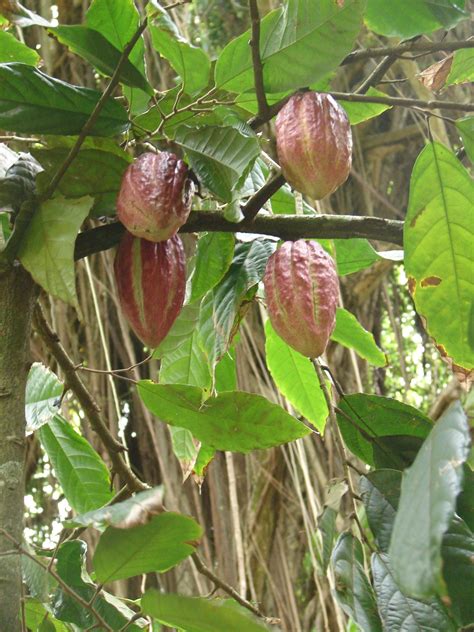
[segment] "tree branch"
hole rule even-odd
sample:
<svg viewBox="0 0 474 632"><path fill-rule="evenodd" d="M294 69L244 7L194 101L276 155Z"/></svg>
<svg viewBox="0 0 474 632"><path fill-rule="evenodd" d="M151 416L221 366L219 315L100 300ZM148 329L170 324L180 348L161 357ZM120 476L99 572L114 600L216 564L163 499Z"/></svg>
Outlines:
<svg viewBox="0 0 474 632"><path fill-rule="evenodd" d="M278 173L265 183L248 201L241 209L246 220L253 220L259 211L271 197L273 195L286 183L285 179L281 173Z"/></svg>
<svg viewBox="0 0 474 632"><path fill-rule="evenodd" d="M423 52L427 54L440 51L450 52L462 49L470 48L474 48L474 38L460 41L445 41L441 42L421 41L408 41L394 46L386 47L376 47L352 52L343 60L341 65L345 65L370 58L385 57L391 55L399 56L409 52Z"/></svg>
<svg viewBox="0 0 474 632"><path fill-rule="evenodd" d="M137 42L147 26L147 18L144 18L133 36L129 42L125 47L121 55L110 81L80 133L76 142L68 154L49 184L42 197L43 201L50 198L53 194L70 166L79 152L80 148L91 131L107 101L120 81L120 74L123 66Z"/></svg>
<svg viewBox="0 0 474 632"><path fill-rule="evenodd" d="M226 220L220 212L194 211L179 232L185 233L202 232L236 232L262 234L277 237L283 240L293 240L305 238L347 239L357 237L380 241L401 246L403 242L403 222L382 218L362 216L338 215L289 215L259 216L252 220L244 220L238 224ZM76 243L74 256L77 260L113 247L118 243L125 229L119 222L92 229L79 234Z"/></svg>
<svg viewBox="0 0 474 632"><path fill-rule="evenodd" d="M108 453L114 470L121 478L131 492L142 491L148 487L135 476L123 457L124 446L113 437L102 416L98 405L82 381L77 372L74 364L67 354L57 335L51 328L39 303L34 311L34 326L40 336L64 373L66 384L73 391L85 413L93 430L97 433Z"/></svg>
<svg viewBox="0 0 474 632"><path fill-rule="evenodd" d="M258 106L258 114L264 117L268 110L268 105L265 93L263 77L263 67L260 55L260 17L257 4L257 0L249 0L249 7L251 18L251 38L249 43L251 47L253 68L255 89Z"/></svg>

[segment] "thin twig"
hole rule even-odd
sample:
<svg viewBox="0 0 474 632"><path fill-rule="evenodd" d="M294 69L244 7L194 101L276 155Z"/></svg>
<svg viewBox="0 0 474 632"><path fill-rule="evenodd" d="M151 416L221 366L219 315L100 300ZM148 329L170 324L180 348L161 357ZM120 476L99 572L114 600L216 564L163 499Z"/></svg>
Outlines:
<svg viewBox="0 0 474 632"><path fill-rule="evenodd" d="M67 594L79 604L90 612L94 617L100 626L102 626L109 632L113 632L113 630L97 611L93 608L91 604L84 599L69 586L58 574L54 569L43 563L23 547L4 529L0 527L0 532L5 538L11 542L20 555L24 555L30 559L43 569L44 572L49 573Z"/></svg>
<svg viewBox="0 0 474 632"><path fill-rule="evenodd" d="M67 354L57 335L51 328L39 303L34 310L34 326L49 350L63 371L67 385L74 393L78 400L93 429L97 433L108 453L112 463L114 471L121 477L131 492L142 491L148 488L141 480L137 478L127 464L121 453L124 451L124 446L113 437L102 416L100 408L82 381L77 372L74 364Z"/></svg>
<svg viewBox="0 0 474 632"><path fill-rule="evenodd" d="M352 52L342 61L342 65L353 63L357 61L373 58L384 57L391 55L399 56L407 52L422 52L426 54L441 51L449 52L474 47L474 37L466 40L437 42L423 41L408 41L394 46L384 47L376 47Z"/></svg>
<svg viewBox="0 0 474 632"><path fill-rule="evenodd" d="M268 104L265 93L263 75L263 66L260 54L260 18L257 0L249 0L249 7L251 18L251 38L249 43L251 47L253 69L255 90L258 106L258 115L265 116L268 110Z"/></svg>
<svg viewBox="0 0 474 632"><path fill-rule="evenodd" d="M42 196L42 200L49 199L53 194L72 163L78 154L82 145L93 128L103 108L119 82L122 68L139 39L147 26L147 18L144 19L129 42L125 47L121 55L110 81L96 105L93 111L81 131L76 142L52 179L47 188Z"/></svg>

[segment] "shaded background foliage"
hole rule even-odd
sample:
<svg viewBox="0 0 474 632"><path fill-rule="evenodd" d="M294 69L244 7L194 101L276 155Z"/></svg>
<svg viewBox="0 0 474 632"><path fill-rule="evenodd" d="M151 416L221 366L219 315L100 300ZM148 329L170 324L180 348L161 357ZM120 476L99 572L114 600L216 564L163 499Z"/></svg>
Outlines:
<svg viewBox="0 0 474 632"><path fill-rule="evenodd" d="M351 508L341 481L345 471L329 428L323 437L312 435L299 442L247 455L219 453L199 483L190 476L183 484L183 469L173 453L168 426L156 423L128 381L113 381L108 375L85 372L81 375L116 433L124 429L130 463L134 471L150 484L164 484L166 508L194 516L206 531L200 548L207 564L241 592L260 604L263 611L279 618L283 629L304 632L316 629L345 630L343 615L333 596L335 577L322 572L318 527L327 508L337 512L337 531L347 528ZM357 317L388 356L388 367L371 368L353 352L332 342L327 350L328 365L345 392L367 391L403 400L438 418L459 394L459 384L440 362L415 313L403 270L395 263L382 259L366 270L343 277L342 304ZM353 128L354 140L353 170L349 182L328 199L316 204L319 212L339 214L350 213L404 219L408 200L408 184L415 159L431 134L445 144L460 147L457 130L442 120L411 109L395 108ZM108 250L78 264L79 313L61 302L40 297L59 337L75 362L90 367L128 367L144 359L142 345L133 337L120 312L113 280L113 253ZM183 6L172 14L184 35L214 55L249 26L246 4L235 0L198 0L191 6ZM29 439L27 464L28 494L27 534L36 543L52 547L58 534L58 512L68 512L50 467L34 435ZM276 389L265 362L262 310L258 302L248 312L235 348L239 389L259 393L285 407L290 406ZM91 67L35 26L26 35L30 47L39 44L47 73L80 86L103 87L106 81L92 73ZM435 54L417 59L398 59L384 77L396 88L403 81L403 95L429 99L433 94L422 85L416 75L443 55ZM187 560L177 568L148 580L165 591L205 595L213 588ZM24 3L48 18L57 10L60 24L82 24L89 1L37 1ZM152 86L163 91L174 86L174 72L148 45L147 63ZM353 91L374 69L373 59L346 66L334 88ZM99 452L104 450L84 420L78 403L72 398L65 400L68 411L84 435ZM140 595L138 579L115 582L114 593L131 598ZM38 337L34 338L34 356L61 376L61 372ZM156 378L160 362L154 360L133 370L133 379ZM387 39L363 32L357 44L359 48L382 45ZM451 35L461 39L470 35L468 23L462 22ZM468 88L449 87L450 99L464 99ZM281 3L269 0L259 3L262 15ZM189 254L196 246L191 235L184 240ZM349 462L356 472L362 466L352 455ZM272 138L272 124L267 124L264 133ZM268 152L275 156L273 143L269 143Z"/></svg>

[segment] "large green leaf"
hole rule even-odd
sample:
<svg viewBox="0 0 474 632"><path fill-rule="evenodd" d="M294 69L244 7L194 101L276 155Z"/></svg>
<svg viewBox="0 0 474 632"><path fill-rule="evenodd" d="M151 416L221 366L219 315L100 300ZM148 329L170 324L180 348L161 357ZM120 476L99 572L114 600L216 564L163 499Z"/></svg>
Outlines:
<svg viewBox="0 0 474 632"><path fill-rule="evenodd" d="M370 266L381 258L378 254L366 239L355 238L344 240L334 240L338 273L341 276L357 272Z"/></svg>
<svg viewBox="0 0 474 632"><path fill-rule="evenodd" d="M192 45L182 37L177 27L165 10L158 5L149 4L147 9L149 17L149 28L154 48L159 52L161 56L168 60L171 66L181 78L187 93L191 94L206 87L209 81L211 64L208 56L202 49Z"/></svg>
<svg viewBox="0 0 474 632"><path fill-rule="evenodd" d="M69 629L62 623L53 617L45 605L38 600L30 598L25 599L25 618L28 629L40 632L68 632Z"/></svg>
<svg viewBox="0 0 474 632"><path fill-rule="evenodd" d="M141 606L144 613L156 619L161 623L174 628L184 629L189 632L268 632L268 628L244 609L239 607L233 602L184 596L175 594L164 594L154 589L149 589L142 598Z"/></svg>
<svg viewBox="0 0 474 632"><path fill-rule="evenodd" d="M118 631L131 620L135 613L121 601L113 595L102 590L97 595L97 587L91 580L86 569L86 557L87 547L86 543L80 540L63 543L56 554L56 572L67 585L86 602L94 601L94 610L100 614L112 630ZM58 587L51 604L53 613L57 619L72 623L81 629L87 629L96 625L97 621L89 609L84 608L77 600L62 588ZM132 632L139 632L147 623L141 619L126 627Z"/></svg>
<svg viewBox="0 0 474 632"><path fill-rule="evenodd" d="M354 315L348 311L342 308L337 308L336 317L336 325L331 337L332 340L347 347L355 350L360 356L371 364L380 367L386 366L387 362L386 356L380 348L376 344L372 333L365 330Z"/></svg>
<svg viewBox="0 0 474 632"><path fill-rule="evenodd" d="M0 128L21 133L61 134L70 135L79 134L93 111L102 94L98 91L75 86L48 76L29 65L18 63L0 64L0 81L2 88L0 95ZM100 136L108 136L121 133L127 130L129 126L127 111L117 102L110 98L105 104L90 134Z"/></svg>
<svg viewBox="0 0 474 632"><path fill-rule="evenodd" d="M443 568L443 577L446 582L450 598L452 602L452 610L462 625L467 626L474 623L474 602L472 598L474 583L474 535L465 522L456 516L452 522L448 531L445 535L442 546Z"/></svg>
<svg viewBox="0 0 474 632"><path fill-rule="evenodd" d="M43 203L35 212L31 221L28 226L19 251L19 258L22 264L30 273L36 282L52 295L68 303L77 306L77 298L75 285L74 250L75 239L82 223L89 213L93 202L92 197L85 197L74 199L68 199L58 196Z"/></svg>
<svg viewBox="0 0 474 632"><path fill-rule="evenodd" d="M177 513L167 512L155 516L146 524L128 529L119 529L111 526L103 533L96 548L93 560L93 566L98 580L103 583L119 579L124 579L150 572L165 572L193 553L198 539L202 536L202 528L191 518Z"/></svg>
<svg viewBox="0 0 474 632"><path fill-rule="evenodd" d="M401 481L402 474L399 470L383 469L379 469L368 473L360 478L359 483L359 489L364 505L369 525L379 549L384 552L388 551L396 512L400 495Z"/></svg>
<svg viewBox="0 0 474 632"><path fill-rule="evenodd" d="M220 283L205 296L201 307L199 333L201 345L209 360L210 366L214 367L216 362L221 359L228 348L245 307L244 303L246 299L252 298L254 290L263 276L268 258L274 251L276 247L275 242L264 239L257 239L251 242L237 244L233 261L227 273Z"/></svg>
<svg viewBox="0 0 474 632"><path fill-rule="evenodd" d="M451 69L446 81L446 85L466 83L474 81L474 50L472 49L462 49L455 52L453 58Z"/></svg>
<svg viewBox="0 0 474 632"><path fill-rule="evenodd" d="M352 617L363 632L382 632L382 625L379 617L374 593L365 572L362 547L359 541L351 534L346 532L339 537L332 554L332 563L335 579L335 594L343 610Z"/></svg>
<svg viewBox="0 0 474 632"><path fill-rule="evenodd" d="M322 433L328 416L328 408L314 368L310 360L287 345L276 333L268 320L265 325L266 345L266 362L271 375L277 387L294 408L309 421Z"/></svg>
<svg viewBox="0 0 474 632"><path fill-rule="evenodd" d="M474 343L472 336L474 309L474 277L472 273L474 246L474 184L467 172L450 150L438 143L431 143L425 147L417 159L411 177L409 203L404 229L405 266L416 309L425 322L428 333L432 336L442 355L454 364L459 375L474 370Z"/></svg>
<svg viewBox="0 0 474 632"><path fill-rule="evenodd" d="M474 116L471 116L456 120L456 126L459 132L463 142L466 153L473 164L474 164Z"/></svg>
<svg viewBox="0 0 474 632"><path fill-rule="evenodd" d="M64 523L66 527L93 527L97 529L102 529L109 526L114 526L120 528L127 528L147 521L153 515L162 510L163 490L161 485L136 494L124 501L115 503L78 515Z"/></svg>
<svg viewBox="0 0 474 632"><path fill-rule="evenodd" d="M92 28L82 25L64 25L48 29L57 39L74 53L78 54L89 62L98 70L106 76L112 76L121 58L121 51L112 44L104 35ZM144 76L131 61L127 59L121 64L120 81L126 85L140 89L152 96L154 92Z"/></svg>
<svg viewBox="0 0 474 632"><path fill-rule="evenodd" d="M81 149L59 184L58 189L65 197L80 197L88 195L95 196L106 194L112 194L116 197L120 187L121 179L125 170L133 159L125 152L118 153L97 147L87 147ZM46 189L52 178L70 151L70 147L57 147L49 149L43 148L33 150L33 154L45 169L37 178L38 188L40 192Z"/></svg>
<svg viewBox="0 0 474 632"><path fill-rule="evenodd" d="M347 102L339 102L348 116L351 125L356 125L378 116L391 107L387 105L377 103ZM368 96L386 97L386 94L372 87L365 93Z"/></svg>
<svg viewBox="0 0 474 632"><path fill-rule="evenodd" d="M400 469L401 464L397 459L397 453L392 454L389 446L380 442L381 438L405 436L423 439L427 437L433 426L429 419L415 408L393 399L373 395L359 394L344 396L337 407L342 411L337 413L337 420L345 443L349 450L369 465L375 466L375 447L378 443L380 452L388 451L386 455L388 461L392 457L396 461L386 466Z"/></svg>
<svg viewBox="0 0 474 632"><path fill-rule="evenodd" d="M416 631L425 632L456 632L457 628L441 601L436 597L420 601L404 594L396 583L390 565L388 556L384 554L373 554L372 559L372 569L378 608L383 624L384 632L412 632Z"/></svg>
<svg viewBox="0 0 474 632"><path fill-rule="evenodd" d="M52 371L40 363L33 363L30 369L26 386L25 405L25 414L28 432L33 432L52 419L58 411L60 399L64 389L63 385Z"/></svg>
<svg viewBox="0 0 474 632"><path fill-rule="evenodd" d="M205 400L202 389L183 385L166 385L156 384L148 380L143 380L138 383L138 391L142 400L149 410L160 419L173 426L185 427L192 432L195 437L210 447L223 451L248 452L252 450L269 448L301 438L309 433L309 429L281 408L259 395L243 392L224 392Z"/></svg>
<svg viewBox="0 0 474 632"><path fill-rule="evenodd" d="M54 469L56 477L68 502L77 513L83 513L102 506L111 500L112 496L109 473L105 464L88 442L81 435L77 433L67 421L58 414L53 419L39 429L39 439Z"/></svg>
<svg viewBox="0 0 474 632"><path fill-rule="evenodd" d="M384 0L368 0L367 4L366 21L370 29L380 34L388 36L396 36L407 38L423 33L429 33L442 27L448 28L453 26L468 15L464 8L465 0L392 0L388 3Z"/></svg>
<svg viewBox="0 0 474 632"><path fill-rule="evenodd" d="M0 30L0 63L19 62L35 66L39 61L40 57L36 51L28 47L17 39L13 34Z"/></svg>
<svg viewBox="0 0 474 632"><path fill-rule="evenodd" d="M191 291L190 302L193 302L202 297L209 290L219 283L229 268L234 252L235 240L232 234L215 232L216 233L208 233L200 237L197 247L195 261L195 267L192 279L192 287Z"/></svg>
<svg viewBox="0 0 474 632"><path fill-rule="evenodd" d="M239 183L244 181L260 151L259 145L256 137L238 130L234 127L204 126L197 128L182 126L177 129L174 141L185 150L191 164L205 186L219 199L226 202L232 202L232 191Z"/></svg>
<svg viewBox="0 0 474 632"><path fill-rule="evenodd" d="M467 420L458 401L444 413L425 441L412 466L403 477L400 501L393 529L389 552L391 565L396 582L407 595L419 598L429 597L443 591L441 572L442 565L441 548L442 539L454 515L457 496L461 490L462 476L462 465L468 458L470 441Z"/></svg>
<svg viewBox="0 0 474 632"><path fill-rule="evenodd" d="M272 12L262 20L260 52L263 64L264 85L267 92L279 92L310 85L338 66L343 58L350 52L360 29L365 0L346 0L342 5L332 0L319 0L316 6L313 0L290 0L283 9ZM254 86L251 52L249 44L250 34L246 32L225 47L218 59L215 71L216 86L234 92L246 92Z"/></svg>

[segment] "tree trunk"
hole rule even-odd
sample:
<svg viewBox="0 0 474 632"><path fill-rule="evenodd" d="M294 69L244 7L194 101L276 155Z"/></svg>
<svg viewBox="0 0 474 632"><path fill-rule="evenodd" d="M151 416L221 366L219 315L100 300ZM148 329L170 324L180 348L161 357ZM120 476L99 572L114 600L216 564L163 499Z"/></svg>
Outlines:
<svg viewBox="0 0 474 632"><path fill-rule="evenodd" d="M0 529L6 530L17 543L22 542L23 520L24 486L25 425L25 389L29 366L29 343L32 312L36 295L35 285L30 276L20 266L16 265L0 271ZM20 556L16 553L11 555L0 556L0 630L15 632L20 630L21 577ZM0 553L14 549L12 543L0 533Z"/></svg>

